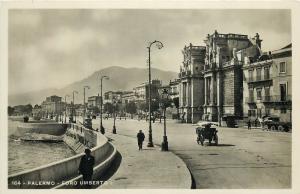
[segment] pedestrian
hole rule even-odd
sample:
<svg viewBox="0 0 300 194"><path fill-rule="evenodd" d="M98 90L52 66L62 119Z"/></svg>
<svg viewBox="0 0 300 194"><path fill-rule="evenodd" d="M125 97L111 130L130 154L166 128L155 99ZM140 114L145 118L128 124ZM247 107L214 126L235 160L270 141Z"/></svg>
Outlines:
<svg viewBox="0 0 300 194"><path fill-rule="evenodd" d="M258 127L258 118L256 118L255 121L255 127Z"/></svg>
<svg viewBox="0 0 300 194"><path fill-rule="evenodd" d="M137 137L139 150L142 150L142 147L145 136L143 132L141 131L143 130L139 130L139 133L137 133Z"/></svg>
<svg viewBox="0 0 300 194"><path fill-rule="evenodd" d="M249 118L247 125L248 123L248 130L251 130L251 122Z"/></svg>
<svg viewBox="0 0 300 194"><path fill-rule="evenodd" d="M103 126L101 126L100 129L101 134L105 134L105 130Z"/></svg>
<svg viewBox="0 0 300 194"><path fill-rule="evenodd" d="M91 188L91 183L93 172L93 167L95 163L94 157L91 154L91 150L89 149L85 149L85 154L86 155L82 156L79 167L79 173L82 174L83 178L83 181L81 185L82 185L86 188Z"/></svg>

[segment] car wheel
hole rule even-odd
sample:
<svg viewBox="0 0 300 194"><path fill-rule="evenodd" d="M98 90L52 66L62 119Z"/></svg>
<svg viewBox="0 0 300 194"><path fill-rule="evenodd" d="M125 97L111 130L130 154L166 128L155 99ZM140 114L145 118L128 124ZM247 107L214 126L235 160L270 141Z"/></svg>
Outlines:
<svg viewBox="0 0 300 194"><path fill-rule="evenodd" d="M201 135L199 139L202 146L204 145L204 139L202 135Z"/></svg>
<svg viewBox="0 0 300 194"><path fill-rule="evenodd" d="M273 125L270 127L270 130L274 131L278 129L275 128L277 127Z"/></svg>
<svg viewBox="0 0 300 194"><path fill-rule="evenodd" d="M278 128L279 131L283 132L285 130L283 126L281 125L279 125Z"/></svg>

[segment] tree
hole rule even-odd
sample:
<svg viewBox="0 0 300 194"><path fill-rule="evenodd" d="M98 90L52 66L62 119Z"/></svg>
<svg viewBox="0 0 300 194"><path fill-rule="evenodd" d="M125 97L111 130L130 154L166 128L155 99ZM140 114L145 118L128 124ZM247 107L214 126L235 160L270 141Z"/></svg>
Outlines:
<svg viewBox="0 0 300 194"><path fill-rule="evenodd" d="M147 112L148 111L148 107L146 102L143 102L139 104L138 109L142 111Z"/></svg>
<svg viewBox="0 0 300 194"><path fill-rule="evenodd" d="M177 98L173 98L173 102L176 108L178 109L179 107L179 97L175 97Z"/></svg>
<svg viewBox="0 0 300 194"><path fill-rule="evenodd" d="M111 103L107 103L105 104L104 105L104 112L106 112L110 114L113 113L114 109L113 104Z"/></svg>
<svg viewBox="0 0 300 194"><path fill-rule="evenodd" d="M23 113L30 114L32 113L32 110L33 108L31 104L28 104L24 106Z"/></svg>
<svg viewBox="0 0 300 194"><path fill-rule="evenodd" d="M91 109L94 114L96 114L100 113L100 111L99 107L95 106L94 105Z"/></svg>
<svg viewBox="0 0 300 194"><path fill-rule="evenodd" d="M130 102L126 104L126 112L130 113L131 115L136 113L137 111L137 107L135 103L134 102Z"/></svg>
<svg viewBox="0 0 300 194"><path fill-rule="evenodd" d="M179 118L179 97L175 97L177 98L173 98L173 102L177 110L177 118Z"/></svg>
<svg viewBox="0 0 300 194"><path fill-rule="evenodd" d="M8 106L8 114L9 116L13 115L14 111L14 108L10 106Z"/></svg>

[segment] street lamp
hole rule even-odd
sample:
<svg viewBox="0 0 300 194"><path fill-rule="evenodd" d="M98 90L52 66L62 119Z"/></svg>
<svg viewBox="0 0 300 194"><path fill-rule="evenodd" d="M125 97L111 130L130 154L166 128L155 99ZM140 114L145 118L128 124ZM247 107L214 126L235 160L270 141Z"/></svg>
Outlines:
<svg viewBox="0 0 300 194"><path fill-rule="evenodd" d="M149 73L149 81L148 85L149 83L148 89L149 87L149 100L148 98L149 106L149 136L148 145L146 146L150 147L153 147L152 132L151 115L151 100L152 102L151 95L151 46L154 44L156 44L157 48L160 49L164 46L163 45L160 41L154 40L156 41L151 42L147 48L148 50L149 59L148 57Z"/></svg>
<svg viewBox="0 0 300 194"><path fill-rule="evenodd" d="M66 98L70 96L69 95L65 95L65 124L66 122L66 113L67 107Z"/></svg>
<svg viewBox="0 0 300 194"><path fill-rule="evenodd" d="M78 91L74 90L73 89L72 95L73 93L73 107L72 108L75 119L75 124L76 122L76 113L75 106L74 95L75 93L78 94ZM74 114L74 112L75 112L75 113ZM73 115L72 114L72 116L73 116Z"/></svg>
<svg viewBox="0 0 300 194"><path fill-rule="evenodd" d="M103 79L104 79L108 80L109 78L108 76L104 75L100 77L100 90L101 94L100 107L100 130L104 135L105 131L105 130L103 126L102 119L102 111L103 113L102 109L103 101L102 86Z"/></svg>
<svg viewBox="0 0 300 194"><path fill-rule="evenodd" d="M116 109L117 101L115 97L114 96L113 103L114 108L113 106L114 110L113 108L114 117L113 128L112 133L115 134L116 134L116 128L115 124L116 120Z"/></svg>
<svg viewBox="0 0 300 194"><path fill-rule="evenodd" d="M85 96L85 90L86 88L89 89L91 88L89 86L85 86L83 87L84 95L84 99L83 103L84 105L83 118L83 123L85 118L86 113L86 109Z"/></svg>
<svg viewBox="0 0 300 194"><path fill-rule="evenodd" d="M168 151L168 144L166 132L166 109L168 105L169 98L169 94L167 89L163 89L163 91L161 93L161 107L163 111L164 126L164 130L163 141L161 145L162 152L163 151Z"/></svg>

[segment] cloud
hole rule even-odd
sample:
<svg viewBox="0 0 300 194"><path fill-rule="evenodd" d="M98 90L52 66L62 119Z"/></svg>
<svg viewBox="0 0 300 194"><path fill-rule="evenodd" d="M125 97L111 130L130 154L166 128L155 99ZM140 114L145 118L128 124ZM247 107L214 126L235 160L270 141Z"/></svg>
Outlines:
<svg viewBox="0 0 300 194"><path fill-rule="evenodd" d="M70 53L79 51L80 49L84 47L84 45L87 45L91 43L96 43L102 46L106 46L108 43L107 39L103 38L100 34L90 29L76 29L76 30L68 28L60 27L60 28L54 31L53 31L52 35L46 38L42 41L41 45L46 51L47 52L53 52Z"/></svg>
<svg viewBox="0 0 300 194"><path fill-rule="evenodd" d="M153 48L152 53L153 66L166 70L178 71L182 60L181 48L190 43L194 45L204 45L203 41L208 33L212 33L216 29L221 33L240 33L252 36L258 31L264 41L262 46L266 50L278 49L291 41L290 10L142 10L126 9L122 10L96 9L31 9L9 11L9 83L10 93L24 92L28 90L27 83L32 83L30 89L35 90L51 87L58 88L84 78L97 70L110 66L137 67L147 67L147 48L149 41L158 40L164 42L164 48L160 50Z"/></svg>
<svg viewBox="0 0 300 194"><path fill-rule="evenodd" d="M10 20L9 24L12 26L17 26L22 28L25 27L32 28L36 28L40 25L41 21L41 19L37 14L36 12L30 12L23 10L17 10L11 9L13 10L9 10L9 16Z"/></svg>

